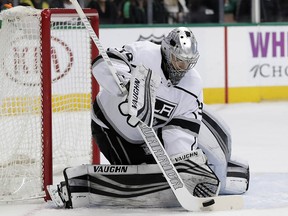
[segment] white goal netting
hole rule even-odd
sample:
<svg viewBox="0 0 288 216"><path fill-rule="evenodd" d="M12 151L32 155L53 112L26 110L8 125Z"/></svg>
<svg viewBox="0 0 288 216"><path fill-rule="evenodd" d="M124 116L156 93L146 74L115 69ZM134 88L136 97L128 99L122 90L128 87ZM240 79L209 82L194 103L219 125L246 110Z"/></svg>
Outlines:
<svg viewBox="0 0 288 216"><path fill-rule="evenodd" d="M51 9L51 17L43 16L43 11L24 7L16 7L11 9L3 11L0 16L1 21L0 36L0 169L0 201L37 198L45 196L43 188L43 178L45 170L43 168L43 159L46 155L43 145L43 134L47 132L43 126L43 119L47 119L43 110L43 98L48 97L50 92L42 91L43 87L41 81L44 73L51 73L51 80L42 80L51 85L52 97L52 119L48 121L52 128L53 164L53 174L61 173L64 167L86 163L91 163L92 154L91 147L90 115L92 79L91 74L91 42L86 30L76 14L63 12L54 14ZM50 19L51 37L41 36L43 19ZM47 42L51 43L50 49L51 55L44 55L47 50ZM42 64L45 60L51 62L51 70Z"/></svg>

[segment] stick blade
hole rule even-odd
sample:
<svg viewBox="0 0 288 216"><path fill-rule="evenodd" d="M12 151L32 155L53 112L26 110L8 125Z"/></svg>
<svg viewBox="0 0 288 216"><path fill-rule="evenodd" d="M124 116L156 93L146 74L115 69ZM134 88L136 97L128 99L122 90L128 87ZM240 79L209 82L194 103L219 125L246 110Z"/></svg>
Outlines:
<svg viewBox="0 0 288 216"><path fill-rule="evenodd" d="M175 190L175 195L177 198L182 207L188 211L194 212L211 211L220 211L237 210L242 209L244 206L244 201L242 196L240 195L224 195L213 197L208 197L202 198L193 196L183 188Z"/></svg>
<svg viewBox="0 0 288 216"><path fill-rule="evenodd" d="M244 206L244 201L242 196L240 195L228 195L226 196L222 195L224 196L219 196L211 198L203 198L207 200L202 202L203 205L202 210L207 211L219 211L234 210L238 210L243 208Z"/></svg>

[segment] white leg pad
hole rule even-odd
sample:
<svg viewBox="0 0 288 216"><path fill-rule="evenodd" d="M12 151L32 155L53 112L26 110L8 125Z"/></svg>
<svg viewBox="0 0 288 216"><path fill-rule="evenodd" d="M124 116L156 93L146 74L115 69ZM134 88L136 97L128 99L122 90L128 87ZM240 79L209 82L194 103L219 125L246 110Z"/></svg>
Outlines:
<svg viewBox="0 0 288 216"><path fill-rule="evenodd" d="M226 185L223 191L219 192L222 194L242 194L246 192L248 190L249 186L249 180L250 176L249 171L249 167L247 162L239 160L240 159L233 159L228 162L227 173L226 181Z"/></svg>

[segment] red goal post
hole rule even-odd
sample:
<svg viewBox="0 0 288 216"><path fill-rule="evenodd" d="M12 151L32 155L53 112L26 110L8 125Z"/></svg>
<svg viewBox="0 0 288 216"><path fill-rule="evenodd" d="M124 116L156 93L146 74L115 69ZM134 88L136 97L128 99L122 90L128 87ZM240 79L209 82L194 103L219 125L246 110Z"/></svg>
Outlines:
<svg viewBox="0 0 288 216"><path fill-rule="evenodd" d="M99 151L92 140L90 126L91 122L90 115L91 105L99 90L99 86L92 76L91 67L92 60L98 55L98 51L75 10L71 9L52 9L38 10L20 6L5 11L0 14L2 22L0 30L0 159L0 201L22 200L42 197L50 199L45 187L53 182L53 177L61 176L64 168L68 166L79 165L86 163L98 164L100 160ZM99 20L96 10L83 9L97 35L99 28Z"/></svg>

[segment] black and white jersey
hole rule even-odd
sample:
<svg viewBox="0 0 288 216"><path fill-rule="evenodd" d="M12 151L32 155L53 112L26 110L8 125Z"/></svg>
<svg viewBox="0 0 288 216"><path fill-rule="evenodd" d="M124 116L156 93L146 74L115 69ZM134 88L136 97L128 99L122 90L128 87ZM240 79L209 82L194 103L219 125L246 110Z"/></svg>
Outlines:
<svg viewBox="0 0 288 216"><path fill-rule="evenodd" d="M161 84L157 90L154 116L153 127L161 139L167 152L170 156L194 150L197 146L197 139L200 128L202 116L203 100L202 81L198 73L195 69L190 69L176 86L172 85L169 79L166 78L161 67L161 60L162 58L160 45L155 44L147 41L139 41L131 44L126 45L119 49L109 49L107 53L112 61L113 65L119 74L128 82L130 77L131 65L143 65L159 75L161 78ZM93 64L93 75L101 86L101 90L97 96L95 103L97 103L93 110L92 119L98 124L103 127L111 127L121 136L128 141L132 143L139 144L144 142L140 134L137 129L128 124L127 117L122 115L119 109L119 104L126 100L127 95L122 95L102 57L98 57ZM102 121L98 114L97 108L101 110ZM109 122L109 126L105 122Z"/></svg>

